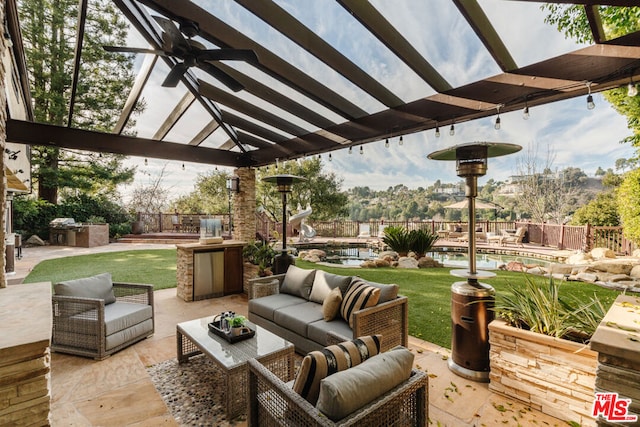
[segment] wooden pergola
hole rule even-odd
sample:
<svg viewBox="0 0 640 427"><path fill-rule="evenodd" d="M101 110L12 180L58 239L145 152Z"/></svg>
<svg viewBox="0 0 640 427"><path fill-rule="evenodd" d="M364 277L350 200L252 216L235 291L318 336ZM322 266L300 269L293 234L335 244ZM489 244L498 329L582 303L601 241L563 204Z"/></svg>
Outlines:
<svg viewBox="0 0 640 427"><path fill-rule="evenodd" d="M159 58L171 67L180 62L173 57L150 57L141 68L118 123L111 133L102 133L32 121L28 118L8 117L6 140L31 145L50 145L58 147L236 167L259 166L321 153L450 125L581 96L622 86L640 79L640 31L607 40L600 20L598 5L634 7L638 2L630 0L558 0L545 3L573 3L585 7L595 44L532 64L518 65L492 22L477 0L451 0L458 12L501 71L492 76L456 87L403 34L403 29L393 24L370 2L359 0L338 0L337 4L349 14L354 24L363 27L369 37L376 39L431 89L430 94L410 101L405 101L274 1L237 0L233 5L256 17L261 26L286 37L296 46L382 106L374 112L362 106L359 100L342 93L302 70L302 65L285 59L264 44L219 17L216 12L187 0L113 0L118 7L152 49L162 49L162 30L153 16L165 17L178 24L197 23L201 42L211 47L253 50L259 61L249 67L255 72L244 72L226 62L211 62L212 66L231 76L245 88L240 93L234 93L208 75L189 69L182 77L173 108L162 123L155 124L157 131L151 139L122 135L133 107L147 86L153 84L149 78ZM192 139L183 141L166 140L167 133L195 106L206 111L210 119L189 124L197 129ZM84 19L88 0L81 0L73 89L78 85L77 67L81 66ZM214 146L207 142L213 133L223 134L225 141ZM270 83L274 79L286 87L287 91L276 90ZM513 0L504 2L526 4L533 0ZM71 120L74 97L69 102L69 116ZM318 105L332 114L323 114L313 105ZM434 6L433 15L440 13Z"/></svg>

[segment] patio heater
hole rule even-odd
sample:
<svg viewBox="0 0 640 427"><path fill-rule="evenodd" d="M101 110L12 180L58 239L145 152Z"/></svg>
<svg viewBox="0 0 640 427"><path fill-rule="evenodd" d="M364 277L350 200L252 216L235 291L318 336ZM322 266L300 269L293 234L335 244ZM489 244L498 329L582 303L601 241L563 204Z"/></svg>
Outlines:
<svg viewBox="0 0 640 427"><path fill-rule="evenodd" d="M452 321L452 352L448 362L449 369L460 376L474 381L489 382L489 352L488 325L494 317L495 291L493 287L478 280L496 276L493 272L476 271L476 251L475 230L476 226L475 201L477 194L477 178L486 174L488 158L511 154L521 150L521 146L515 144L482 142L463 144L429 154L428 159L456 161L457 175L466 179L465 195L468 199L468 215L469 219L468 234L468 250L469 266L468 270L451 270L452 275L466 279L466 281L455 282L452 286L451 317Z"/></svg>
<svg viewBox="0 0 640 427"><path fill-rule="evenodd" d="M286 236L287 223L286 219L287 215L287 193L291 192L292 184L306 180L305 178L288 174L282 174L263 178L263 181L277 184L277 189L282 195L282 207L283 211L282 228L282 252L274 257L274 267L273 265L274 274L280 274L285 273L290 265L295 264L294 258L288 252L286 246L287 237Z"/></svg>

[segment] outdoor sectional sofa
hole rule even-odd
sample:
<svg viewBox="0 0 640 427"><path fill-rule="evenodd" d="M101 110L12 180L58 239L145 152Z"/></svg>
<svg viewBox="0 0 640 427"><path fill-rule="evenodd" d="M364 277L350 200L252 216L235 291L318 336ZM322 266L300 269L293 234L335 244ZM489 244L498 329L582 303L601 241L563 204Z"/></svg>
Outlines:
<svg viewBox="0 0 640 427"><path fill-rule="evenodd" d="M355 276L345 276L332 274L319 270L305 270L292 265L285 274L250 280L249 289L248 317L250 321L286 339L294 344L297 352L303 354L340 342L345 338L351 339L363 336L379 334L383 336L381 347L383 351L401 345L406 347L408 343L408 299L404 296L398 295L398 286L369 282Z"/></svg>

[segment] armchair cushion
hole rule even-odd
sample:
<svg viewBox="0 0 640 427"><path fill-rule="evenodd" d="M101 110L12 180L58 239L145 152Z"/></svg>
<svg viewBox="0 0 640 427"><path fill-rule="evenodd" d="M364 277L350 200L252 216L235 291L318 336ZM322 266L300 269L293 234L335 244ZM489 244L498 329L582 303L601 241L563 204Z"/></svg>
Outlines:
<svg viewBox="0 0 640 427"><path fill-rule="evenodd" d="M380 297L380 289L370 285L359 277L351 282L350 286L343 298L341 305L340 312L343 319L349 323L349 326L353 328L352 313L368 307L376 306Z"/></svg>
<svg viewBox="0 0 640 427"><path fill-rule="evenodd" d="M320 351L314 351L307 354L303 360L300 368L294 382L293 389L295 391L312 404L315 404L318 398L320 383L322 379L339 371L344 370L361 363L365 360L379 353L381 336L376 334L375 336L360 337L351 341L346 341L338 345L329 346Z"/></svg>
<svg viewBox="0 0 640 427"><path fill-rule="evenodd" d="M331 291L338 287L343 295L346 292L351 282L352 278L349 276L345 276L328 273L322 270L317 270L314 278L310 296L309 295L309 300L317 303L322 304Z"/></svg>
<svg viewBox="0 0 640 427"><path fill-rule="evenodd" d="M328 294L324 301L322 306L323 312L324 321L329 322L335 319L338 314L342 300L342 294L339 288L336 287Z"/></svg>
<svg viewBox="0 0 640 427"><path fill-rule="evenodd" d="M401 384L410 377L414 358L413 353L403 347L399 346L391 350L373 357L350 369L336 373L321 380L318 400L316 407L329 418L334 421L340 420Z"/></svg>
<svg viewBox="0 0 640 427"><path fill-rule="evenodd" d="M290 265L287 270L280 291L282 293L298 296L308 300L311 290L316 272L316 270L307 270L299 268L294 265Z"/></svg>
<svg viewBox="0 0 640 427"><path fill-rule="evenodd" d="M105 305L115 303L116 299L113 289L112 277L110 273L103 273L98 275L90 277L60 282L54 285L54 293L57 295L77 297L95 298L104 300Z"/></svg>

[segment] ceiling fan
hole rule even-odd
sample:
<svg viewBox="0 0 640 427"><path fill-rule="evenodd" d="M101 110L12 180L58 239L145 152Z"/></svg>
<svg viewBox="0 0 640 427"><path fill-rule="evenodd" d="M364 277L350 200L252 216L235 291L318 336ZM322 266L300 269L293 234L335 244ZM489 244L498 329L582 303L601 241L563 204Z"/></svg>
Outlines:
<svg viewBox="0 0 640 427"><path fill-rule="evenodd" d="M214 65L209 61L230 60L238 60L256 64L258 60L257 56L253 50L223 48L219 49L206 49L204 45L191 39L199 34L199 28L197 23L190 21L180 22L179 28L169 19L158 16L152 16L162 29L162 49L152 49L110 46L103 46L104 49L110 52L143 53L176 58L183 61L174 65L162 83L162 87L176 87L181 78L190 67L198 67L214 77L235 92L242 90L244 86L234 78Z"/></svg>

